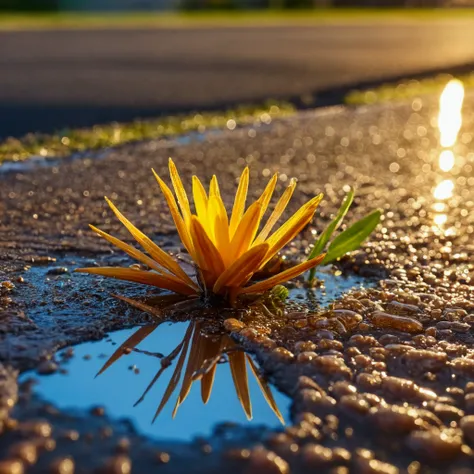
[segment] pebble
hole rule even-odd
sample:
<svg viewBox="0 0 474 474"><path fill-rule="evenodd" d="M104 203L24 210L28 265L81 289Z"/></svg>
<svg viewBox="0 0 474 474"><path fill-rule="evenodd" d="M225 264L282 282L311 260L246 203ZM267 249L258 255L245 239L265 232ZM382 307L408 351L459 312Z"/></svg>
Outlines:
<svg viewBox="0 0 474 474"><path fill-rule="evenodd" d="M375 407L370 410L369 420L380 430L390 435L400 435L408 433L416 429L421 425L416 409L393 405L390 406Z"/></svg>
<svg viewBox="0 0 474 474"><path fill-rule="evenodd" d="M114 457L107 460L104 467L103 472L105 474L130 474L132 471L132 463L129 457L122 455L118 455Z"/></svg>
<svg viewBox="0 0 474 474"><path fill-rule="evenodd" d="M473 447L474 447L474 415L468 415L470 416L466 416L461 419L459 425L463 432L465 438L469 444Z"/></svg>
<svg viewBox="0 0 474 474"><path fill-rule="evenodd" d="M75 465L74 460L70 457L64 457L53 460L48 471L52 474L74 474L75 470Z"/></svg>
<svg viewBox="0 0 474 474"><path fill-rule="evenodd" d="M0 460L0 474L24 474L25 470L22 462L16 459L3 459L5 460Z"/></svg>
<svg viewBox="0 0 474 474"><path fill-rule="evenodd" d="M58 364L51 360L47 360L40 363L37 368L37 373L40 375L50 375L56 372L57 372L58 368L59 368Z"/></svg>
<svg viewBox="0 0 474 474"><path fill-rule="evenodd" d="M69 272L69 271L67 267L63 267L59 266L61 267L54 267L50 268L47 272L47 275L59 275L68 274Z"/></svg>
<svg viewBox="0 0 474 474"><path fill-rule="evenodd" d="M411 433L407 441L407 445L413 452L413 453L432 465L438 462L447 462L452 460L461 453L462 441L460 436L441 431L433 430L427 431L415 431Z"/></svg>
<svg viewBox="0 0 474 474"><path fill-rule="evenodd" d="M371 323L377 328L392 329L404 332L411 333L418 333L423 331L423 325L418 321L412 318L404 316L400 316L387 313L379 311L376 311L368 316Z"/></svg>
<svg viewBox="0 0 474 474"><path fill-rule="evenodd" d="M9 448L9 453L12 457L20 459L24 464L29 465L34 465L37 461L38 457L38 453L37 448L35 444L27 441L23 441L13 445Z"/></svg>
<svg viewBox="0 0 474 474"><path fill-rule="evenodd" d="M266 449L263 447L255 447L250 453L245 469L243 470L243 474L290 474L290 469L289 464L275 453Z"/></svg>

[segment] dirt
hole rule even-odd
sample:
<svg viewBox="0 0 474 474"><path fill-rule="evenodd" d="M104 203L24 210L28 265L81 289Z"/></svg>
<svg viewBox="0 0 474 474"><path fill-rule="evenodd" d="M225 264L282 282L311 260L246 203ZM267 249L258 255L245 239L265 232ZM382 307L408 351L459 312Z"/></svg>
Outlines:
<svg viewBox="0 0 474 474"><path fill-rule="evenodd" d="M0 444L3 459L0 472L23 472L15 467L19 458L26 472L72 472L69 466L61 467L59 458L71 457L78 472L130 472L150 472L156 468L156 451L170 452L169 460L158 467L164 472L188 472L297 473L301 472L362 473L474 472L474 449L473 251L473 185L472 98L466 98L463 126L453 149L456 165L448 172L439 170L439 147L436 125L437 97L402 104L309 112L265 126L209 135L208 141L179 145L150 141L113 149L96 161L95 155L34 171L9 173L0 178L0 278L3 282L0 299L2 372L0 394L3 433ZM31 368L50 359L57 348L80 341L102 337L107 331L146 321L146 316L111 298L111 293L143 294L141 289L69 273L79 259L102 260L118 264L124 261L86 228L89 222L125 239L125 235L102 199L107 194L134 223L173 253L180 250L164 203L149 168L165 177L168 155L174 158L186 183L193 172L208 180L214 172L219 176L222 193L230 206L236 180L245 164L250 164L252 195L257 196L273 171L280 171L279 192L293 175L300 180L291 210L322 190L326 196L312 228L321 230L340 203L349 185L357 187L356 201L348 216L351 221L378 207L384 210L383 223L363 248L338 264L343 272L375 277L380 281L375 289L357 290L336 300L328 309L305 303L273 321L233 320L230 313L225 327L256 356L268 378L293 398L292 426L275 433L241 431L234 443L222 444L226 437L220 433L200 446L158 446L106 417L64 413L45 406L24 386L17 403L16 371ZM313 237L309 228L285 251L288 258L300 259ZM443 180L453 180L451 195L433 191ZM62 441L61 432L75 429L80 435L76 442ZM99 435L104 426L112 426L113 436ZM116 445L124 435L131 447Z"/></svg>

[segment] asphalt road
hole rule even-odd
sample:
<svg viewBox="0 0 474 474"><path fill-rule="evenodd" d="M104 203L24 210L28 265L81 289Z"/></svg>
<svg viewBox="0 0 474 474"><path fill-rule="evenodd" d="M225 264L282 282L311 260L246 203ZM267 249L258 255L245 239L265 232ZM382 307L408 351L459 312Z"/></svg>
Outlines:
<svg viewBox="0 0 474 474"><path fill-rule="evenodd" d="M295 97L350 84L439 69L474 62L474 20L428 23L417 22L350 25L346 24L291 27L195 28L178 29L0 32L0 137L21 135L31 131L49 132L66 127L86 126L115 120L122 121L174 111L218 107L234 103L260 101L264 99Z"/></svg>

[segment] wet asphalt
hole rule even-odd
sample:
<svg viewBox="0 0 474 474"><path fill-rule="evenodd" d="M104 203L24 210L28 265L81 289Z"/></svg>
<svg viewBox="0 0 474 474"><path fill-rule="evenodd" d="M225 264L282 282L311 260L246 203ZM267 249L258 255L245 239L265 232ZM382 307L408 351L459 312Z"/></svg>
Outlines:
<svg viewBox="0 0 474 474"><path fill-rule="evenodd" d="M301 112L292 118L208 135L205 140L184 145L160 140L131 144L30 171L18 171L0 176L0 280L11 282L2 285L0 351L5 370L0 374L1 414L6 431L0 438L3 468L23 460L28 472L57 472L58 459L71 458L78 472L122 472L131 464L140 473L159 464L163 472L214 472L259 473L353 472L360 473L471 473L474 457L474 276L472 235L474 227L472 172L474 164L473 97L468 94L464 104L461 128L453 145L442 147L438 138L438 97L425 97L402 103ZM284 316L268 318L252 309L239 314L232 311L208 312L206 318L238 318L225 323L235 339L255 354L263 372L285 393L293 398L292 425L279 432L238 433L231 443L225 432L185 447L141 439L132 431L105 416L59 411L34 397L34 387L17 387L14 370L32 368L49 359L58 347L102 337L107 331L146 321L147 316L113 300L111 293L141 296L144 290L51 268L59 266L74 268L79 258L116 265L129 264L87 229L89 222L123 238L128 238L106 207L102 197L107 194L132 221L172 252L180 251L167 210L149 168L165 176L168 157L173 156L187 184L192 173L208 180L216 172L221 182L221 192L229 206L239 173L247 163L251 169L251 196L258 196L272 172L279 171L278 195L293 175L299 180L291 210L322 190L326 196L311 228L320 231L337 209L347 184L357 187L357 199L347 218L352 221L375 208L384 209L384 220L375 234L355 253L339 262L340 271L376 279L376 288L356 289L336 299L329 308L319 307L313 293L288 307ZM308 228L285 252L289 259L301 260L312 237ZM444 123L456 123L456 115L449 115Z"/></svg>
<svg viewBox="0 0 474 474"><path fill-rule="evenodd" d="M36 131L51 132L69 127L80 127L115 121L128 121L141 117L151 117L168 112L219 108L244 102L259 103L267 99L289 99L304 103L310 98L321 104L341 101L343 96L338 88L346 88L365 81L376 81L431 71L450 69L473 62L474 21L468 19L429 22L413 20L373 23L286 26L207 28L42 31L0 31L0 137L17 136Z"/></svg>

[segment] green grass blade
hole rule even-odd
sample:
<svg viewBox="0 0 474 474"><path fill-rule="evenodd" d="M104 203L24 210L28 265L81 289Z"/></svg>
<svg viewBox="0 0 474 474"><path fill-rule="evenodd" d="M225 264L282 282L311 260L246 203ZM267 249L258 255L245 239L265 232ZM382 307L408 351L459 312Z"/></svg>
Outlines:
<svg viewBox="0 0 474 474"><path fill-rule="evenodd" d="M322 253L327 243L336 229L338 228L343 219L347 213L353 201L354 197L354 191L355 190L351 189L345 198L339 209L337 214L333 221L329 224L316 241L308 259L312 259ZM316 268L311 269L308 281L311 283L315 277Z"/></svg>
<svg viewBox="0 0 474 474"><path fill-rule="evenodd" d="M336 237L330 245L326 256L322 264L328 264L341 257L347 253L358 249L362 242L369 236L379 223L381 216L381 210L375 210L354 224Z"/></svg>

